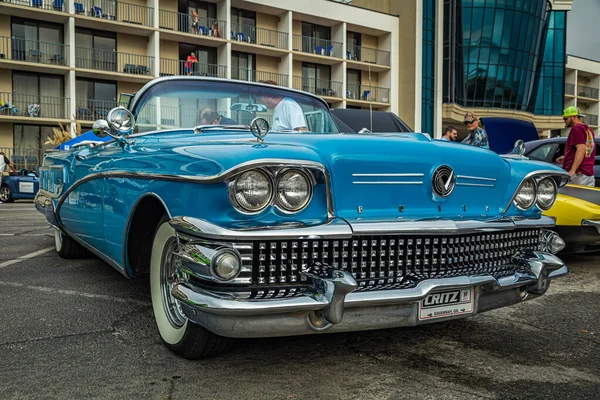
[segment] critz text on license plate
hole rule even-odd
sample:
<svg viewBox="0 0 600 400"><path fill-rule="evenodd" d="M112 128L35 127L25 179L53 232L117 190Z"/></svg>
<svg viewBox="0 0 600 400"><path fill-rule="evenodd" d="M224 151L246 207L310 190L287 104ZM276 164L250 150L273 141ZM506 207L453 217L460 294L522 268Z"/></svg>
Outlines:
<svg viewBox="0 0 600 400"><path fill-rule="evenodd" d="M447 317L464 314L468 314L473 312L473 288L465 288L433 293L429 294L426 298L420 301L419 308L419 319L423 320Z"/></svg>

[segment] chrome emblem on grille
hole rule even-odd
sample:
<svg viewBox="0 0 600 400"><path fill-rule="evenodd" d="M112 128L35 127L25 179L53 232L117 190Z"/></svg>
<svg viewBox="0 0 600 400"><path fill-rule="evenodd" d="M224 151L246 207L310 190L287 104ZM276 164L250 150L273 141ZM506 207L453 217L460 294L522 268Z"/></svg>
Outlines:
<svg viewBox="0 0 600 400"><path fill-rule="evenodd" d="M456 177L452 168L446 165L442 165L435 170L432 177L432 187L435 194L440 197L446 197L450 195L454 189L456 181Z"/></svg>

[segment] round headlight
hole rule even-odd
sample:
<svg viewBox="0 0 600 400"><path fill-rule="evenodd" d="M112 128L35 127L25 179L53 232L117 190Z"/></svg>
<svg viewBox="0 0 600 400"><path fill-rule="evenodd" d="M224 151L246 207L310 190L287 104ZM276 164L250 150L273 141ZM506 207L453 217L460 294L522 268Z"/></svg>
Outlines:
<svg viewBox="0 0 600 400"><path fill-rule="evenodd" d="M276 203L284 210L292 212L297 212L304 208L310 201L312 194L312 186L309 179L306 174L298 170L289 170L282 174L277 181Z"/></svg>
<svg viewBox="0 0 600 400"><path fill-rule="evenodd" d="M235 201L243 210L250 212L258 212L265 208L271 202L273 191L272 184L270 178L263 172L259 170L250 170L239 175L233 183L232 194Z"/></svg>
<svg viewBox="0 0 600 400"><path fill-rule="evenodd" d="M537 186L537 206L542 210L547 210L552 207L557 197L557 188L554 179L550 178L545 178L540 180Z"/></svg>
<svg viewBox="0 0 600 400"><path fill-rule="evenodd" d="M515 203L517 207L522 210L526 210L532 207L536 200L536 185L532 179L527 179L522 185L517 194L515 198Z"/></svg>
<svg viewBox="0 0 600 400"><path fill-rule="evenodd" d="M217 279L227 281L231 280L235 278L239 275L241 268L241 263L239 258L235 252L231 250L227 249L219 251L214 257L212 264L212 270L213 274Z"/></svg>

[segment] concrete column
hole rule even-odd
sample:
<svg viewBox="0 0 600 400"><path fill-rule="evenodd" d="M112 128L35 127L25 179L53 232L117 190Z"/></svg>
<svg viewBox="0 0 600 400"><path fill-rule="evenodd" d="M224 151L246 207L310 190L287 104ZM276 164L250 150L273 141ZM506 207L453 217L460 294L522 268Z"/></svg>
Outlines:
<svg viewBox="0 0 600 400"><path fill-rule="evenodd" d="M444 128L442 120L443 85L443 62L444 18L444 0L436 0L436 20L435 43L436 50L435 69L435 82L434 105L434 113L433 136L440 139Z"/></svg>
<svg viewBox="0 0 600 400"><path fill-rule="evenodd" d="M217 3L217 19L226 21L226 25L225 32L221 35L225 38L229 38L231 30L231 0L223 0ZM219 47L217 56L218 62L217 60L218 65L222 65L226 66L226 78L230 80L232 75L231 66L231 43L227 43L223 46Z"/></svg>
<svg viewBox="0 0 600 400"><path fill-rule="evenodd" d="M159 25L159 20L160 4L159 0L147 0L147 6L153 8L152 13L153 11L153 27L158 29Z"/></svg>
<svg viewBox="0 0 600 400"><path fill-rule="evenodd" d="M76 83L75 70L70 70L65 77L65 98L69 99L67 104L65 106L66 117L71 120L70 128L71 136L75 138L75 130L76 126L75 122L76 110ZM69 17L65 27L65 38L64 43L69 46L67 54L68 61L68 65L71 69L75 68L76 63L75 50L76 46L75 35L75 21L74 17ZM73 0L69 0L69 10L73 10L72 3L73 5Z"/></svg>
<svg viewBox="0 0 600 400"><path fill-rule="evenodd" d="M147 48L147 55L154 58L151 66L152 70L152 74L156 77L160 77L160 32L156 31L150 35Z"/></svg>

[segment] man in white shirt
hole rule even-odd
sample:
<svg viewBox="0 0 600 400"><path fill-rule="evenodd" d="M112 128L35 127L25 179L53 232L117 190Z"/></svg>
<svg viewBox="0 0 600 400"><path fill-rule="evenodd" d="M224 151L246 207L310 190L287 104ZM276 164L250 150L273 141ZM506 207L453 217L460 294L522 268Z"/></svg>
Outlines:
<svg viewBox="0 0 600 400"><path fill-rule="evenodd" d="M13 167L11 162L10 161L5 155L5 153L0 151L0 187L2 183L3 173L5 169L5 168L10 167L14 172L14 167Z"/></svg>
<svg viewBox="0 0 600 400"><path fill-rule="evenodd" d="M289 97L275 96L270 96L264 95L262 98L262 102L269 108L274 110L273 117L273 125L271 128L272 131L307 131L306 123L302 109L298 103L293 99ZM264 83L276 84L269 81Z"/></svg>

